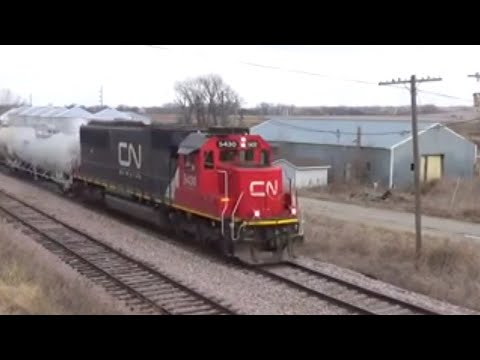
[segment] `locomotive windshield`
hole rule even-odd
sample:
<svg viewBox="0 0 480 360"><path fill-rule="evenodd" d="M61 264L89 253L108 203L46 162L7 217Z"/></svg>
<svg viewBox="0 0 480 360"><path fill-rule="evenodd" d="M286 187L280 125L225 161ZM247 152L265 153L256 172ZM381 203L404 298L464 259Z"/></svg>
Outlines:
<svg viewBox="0 0 480 360"><path fill-rule="evenodd" d="M256 149L240 150L229 149L220 151L219 157L221 162L226 163L230 163L242 167L266 167L270 166L269 156L268 151L264 150L260 151Z"/></svg>
<svg viewBox="0 0 480 360"><path fill-rule="evenodd" d="M220 161L223 162L233 162L237 160L237 150L223 150L221 151L220 152Z"/></svg>

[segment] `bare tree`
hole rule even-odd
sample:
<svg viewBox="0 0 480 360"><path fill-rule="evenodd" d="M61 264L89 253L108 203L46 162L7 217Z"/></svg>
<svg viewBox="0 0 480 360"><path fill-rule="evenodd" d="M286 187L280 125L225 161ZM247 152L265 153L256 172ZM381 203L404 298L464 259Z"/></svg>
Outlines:
<svg viewBox="0 0 480 360"><path fill-rule="evenodd" d="M192 80L186 80L175 85L176 99L176 103L181 110L182 114L181 121L187 124L193 124L195 121L199 127L204 127L214 125L230 125L232 116L238 113L241 104L241 100L237 93L229 86L225 83L221 77L217 75L205 75Z"/></svg>
<svg viewBox="0 0 480 360"><path fill-rule="evenodd" d="M13 108L27 104L26 103L26 101L18 95L14 94L10 89L0 89L0 114L2 114L7 111L8 111Z"/></svg>
<svg viewBox="0 0 480 360"><path fill-rule="evenodd" d="M192 124L193 120L194 103L195 103L194 95L192 93L192 85L193 87L192 81L188 80L186 81L177 83L175 86L176 98L176 102L181 110L182 114L181 122L187 124Z"/></svg>
<svg viewBox="0 0 480 360"><path fill-rule="evenodd" d="M19 95L15 94L9 89L0 89L0 105L9 105L14 106L21 105L25 103L25 100L20 97Z"/></svg>

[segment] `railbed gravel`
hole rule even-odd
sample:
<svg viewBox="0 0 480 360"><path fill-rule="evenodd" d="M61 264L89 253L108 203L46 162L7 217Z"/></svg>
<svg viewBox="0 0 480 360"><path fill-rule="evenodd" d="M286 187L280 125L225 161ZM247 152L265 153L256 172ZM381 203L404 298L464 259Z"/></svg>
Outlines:
<svg viewBox="0 0 480 360"><path fill-rule="evenodd" d="M318 260L305 257L301 257L297 260L301 264L324 273L352 283L361 287L382 293L393 298L405 301L414 305L417 305L436 312L443 315L478 315L479 313L472 310L437 300L418 293L413 292L378 280L373 279L360 273L328 263Z"/></svg>
<svg viewBox="0 0 480 360"><path fill-rule="evenodd" d="M0 173L0 188L5 191L82 231L143 262L165 273L177 281L215 299L240 314L332 314L346 314L347 312L325 301L321 301L284 285L261 276L249 270L227 265L220 260L209 258L157 238L125 224L120 221L87 209L79 205L43 189L4 175Z"/></svg>

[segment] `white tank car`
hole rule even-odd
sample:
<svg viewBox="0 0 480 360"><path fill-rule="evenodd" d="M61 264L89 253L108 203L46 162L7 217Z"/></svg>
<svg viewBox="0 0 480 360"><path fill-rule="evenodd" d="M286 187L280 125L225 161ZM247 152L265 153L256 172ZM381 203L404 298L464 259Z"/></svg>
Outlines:
<svg viewBox="0 0 480 360"><path fill-rule="evenodd" d="M80 149L79 130L72 134L57 133L48 135L42 134L30 127L4 127L0 129L0 152L9 166L18 168L32 172L36 175L42 177L46 177L59 183L66 184L69 182L72 171L80 162Z"/></svg>
<svg viewBox="0 0 480 360"><path fill-rule="evenodd" d="M60 107L35 107L26 106L14 109L2 115L2 125L0 129L0 159L6 162L11 167L19 169L33 173L36 177L44 177L66 186L70 185L72 171L80 162L80 127L92 120L103 121L113 121L118 117L124 119L131 119L132 115L119 112L113 109L106 109L94 115L81 108L73 108L68 110ZM142 118L142 122L148 123L149 118Z"/></svg>

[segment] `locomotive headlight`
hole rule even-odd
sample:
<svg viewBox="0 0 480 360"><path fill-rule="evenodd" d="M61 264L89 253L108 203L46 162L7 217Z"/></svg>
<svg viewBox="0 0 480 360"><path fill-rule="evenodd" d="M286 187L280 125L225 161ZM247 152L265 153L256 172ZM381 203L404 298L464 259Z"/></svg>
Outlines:
<svg viewBox="0 0 480 360"><path fill-rule="evenodd" d="M297 209L293 207L292 209L291 207L291 213L292 215L296 215L297 213Z"/></svg>
<svg viewBox="0 0 480 360"><path fill-rule="evenodd" d="M259 218L260 216L260 210L255 210L253 211L254 215L255 218Z"/></svg>

